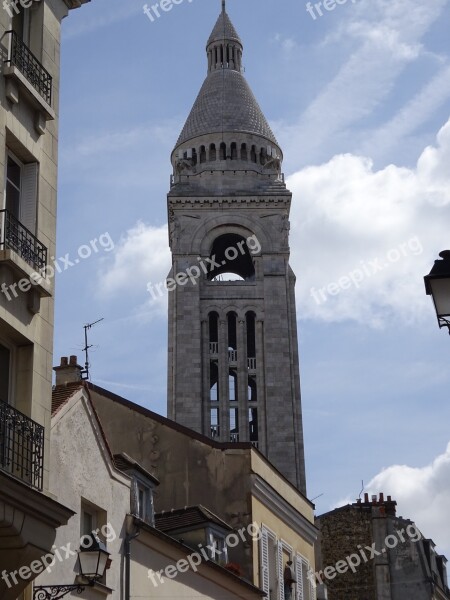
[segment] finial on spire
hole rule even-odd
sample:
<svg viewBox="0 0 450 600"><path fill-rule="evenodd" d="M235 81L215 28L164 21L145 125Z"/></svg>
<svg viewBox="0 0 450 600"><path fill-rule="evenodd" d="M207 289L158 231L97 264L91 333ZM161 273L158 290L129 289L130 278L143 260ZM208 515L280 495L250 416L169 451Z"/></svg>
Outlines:
<svg viewBox="0 0 450 600"><path fill-rule="evenodd" d="M226 0L222 0L222 12L225 12L226 10Z"/></svg>

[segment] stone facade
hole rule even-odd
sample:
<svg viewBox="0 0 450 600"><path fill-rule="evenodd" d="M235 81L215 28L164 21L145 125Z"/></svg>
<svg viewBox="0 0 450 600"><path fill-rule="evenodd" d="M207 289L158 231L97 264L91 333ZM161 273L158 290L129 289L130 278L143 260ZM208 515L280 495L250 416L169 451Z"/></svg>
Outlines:
<svg viewBox="0 0 450 600"><path fill-rule="evenodd" d="M31 2L4 2L0 10L1 50L0 99L0 187L2 191L0 205L0 566L9 572L51 549L57 526L66 521L72 513L48 497L53 336L54 284L51 270L44 270L55 255L60 55L60 31L62 18L88 0L35 0ZM17 597L18 590L10 590L0 577L0 597L5 600ZM23 589L28 582L22 581L19 587Z"/></svg>
<svg viewBox="0 0 450 600"><path fill-rule="evenodd" d="M383 493L370 499L366 493L364 500L339 508L316 519L319 535L316 551L316 582L323 593L326 589L326 593L317 597L329 600L450 600L450 593L448 587L445 557L437 554L432 541L424 538L413 522L396 515L396 502L389 496L385 499Z"/></svg>
<svg viewBox="0 0 450 600"><path fill-rule="evenodd" d="M169 335L168 414L171 419L221 442L253 442L302 493L306 491L294 285L295 277L289 265L289 216L292 195L286 188L281 170L282 152L242 73L241 64L243 45L224 8L207 43L208 74L172 154L173 173L168 205L172 267L169 277Z"/></svg>

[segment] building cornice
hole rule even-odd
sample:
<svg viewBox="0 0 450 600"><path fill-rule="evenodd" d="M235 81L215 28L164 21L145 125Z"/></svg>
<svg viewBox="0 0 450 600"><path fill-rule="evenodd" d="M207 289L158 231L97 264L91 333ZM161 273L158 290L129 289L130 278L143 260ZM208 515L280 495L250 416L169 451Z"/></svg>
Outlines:
<svg viewBox="0 0 450 600"><path fill-rule="evenodd" d="M318 529L305 517L294 508L268 484L260 476L253 474L252 479L251 493L254 497L281 519L301 537L310 544L314 544L318 536Z"/></svg>

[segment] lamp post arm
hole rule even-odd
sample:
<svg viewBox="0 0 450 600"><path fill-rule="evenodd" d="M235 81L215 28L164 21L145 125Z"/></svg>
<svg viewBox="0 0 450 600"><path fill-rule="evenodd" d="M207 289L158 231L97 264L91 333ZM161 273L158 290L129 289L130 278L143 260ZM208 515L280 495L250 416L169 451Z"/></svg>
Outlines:
<svg viewBox="0 0 450 600"><path fill-rule="evenodd" d="M33 600L58 600L62 598L71 592L77 592L75 593L80 594L85 590L84 586L77 584L71 585L64 585L44 586L40 586L34 587L33 594Z"/></svg>

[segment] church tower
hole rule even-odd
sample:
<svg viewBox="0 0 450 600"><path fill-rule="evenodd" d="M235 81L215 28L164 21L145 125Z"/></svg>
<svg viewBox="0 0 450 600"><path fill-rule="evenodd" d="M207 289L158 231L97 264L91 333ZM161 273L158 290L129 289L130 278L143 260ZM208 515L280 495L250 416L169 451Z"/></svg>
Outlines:
<svg viewBox="0 0 450 600"><path fill-rule="evenodd" d="M173 174L168 199L168 210L172 267L167 283L169 294L168 414L170 418L219 442L230 443L252 442L302 493L306 491L295 301L295 276L289 265L289 215L292 195L286 188L281 170L282 151L243 74L242 61L243 45L228 15L223 0L222 10L206 45L208 69L206 78L172 153Z"/></svg>

